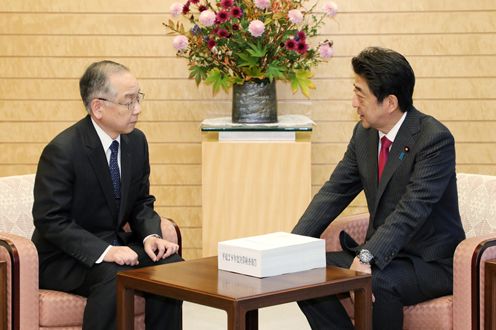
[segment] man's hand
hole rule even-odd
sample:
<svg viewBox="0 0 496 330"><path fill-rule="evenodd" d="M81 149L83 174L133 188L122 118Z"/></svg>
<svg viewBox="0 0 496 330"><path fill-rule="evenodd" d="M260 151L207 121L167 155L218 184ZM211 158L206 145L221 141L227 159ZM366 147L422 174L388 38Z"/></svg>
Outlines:
<svg viewBox="0 0 496 330"><path fill-rule="evenodd" d="M114 262L120 265L126 265L133 266L138 265L138 257L137 253L130 248L126 246L112 246L105 256L103 261L108 262Z"/></svg>
<svg viewBox="0 0 496 330"><path fill-rule="evenodd" d="M357 256L356 258L355 256L349 270L359 271L365 273L370 274L372 273L370 264L365 264L361 263ZM352 291L350 291L350 297L352 301L353 303L354 301L354 292ZM372 294L372 301L375 301L375 298Z"/></svg>
<svg viewBox="0 0 496 330"><path fill-rule="evenodd" d="M361 263L357 256L355 257L350 267L350 271L351 270L359 271L364 273L371 274L371 268L370 264L365 264Z"/></svg>
<svg viewBox="0 0 496 330"><path fill-rule="evenodd" d="M155 262L161 259L164 259L177 252L179 249L179 245L157 237L150 237L145 240L144 245L144 249L148 256Z"/></svg>

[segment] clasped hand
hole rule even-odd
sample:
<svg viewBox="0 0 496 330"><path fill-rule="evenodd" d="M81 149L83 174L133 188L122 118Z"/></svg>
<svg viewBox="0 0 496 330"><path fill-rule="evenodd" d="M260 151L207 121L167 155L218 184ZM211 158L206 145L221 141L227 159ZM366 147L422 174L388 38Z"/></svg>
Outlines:
<svg viewBox="0 0 496 330"><path fill-rule="evenodd" d="M144 249L148 256L155 262L161 259L165 259L171 255L178 252L179 248L177 244L168 241L157 237L148 237L144 243ZM114 262L120 265L134 266L139 264L137 253L127 246L112 246L104 258L104 262Z"/></svg>

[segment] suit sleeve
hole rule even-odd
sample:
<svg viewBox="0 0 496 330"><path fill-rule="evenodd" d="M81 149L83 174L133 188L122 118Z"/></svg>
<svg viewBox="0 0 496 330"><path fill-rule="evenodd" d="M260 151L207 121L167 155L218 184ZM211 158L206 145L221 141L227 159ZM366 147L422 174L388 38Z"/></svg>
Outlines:
<svg viewBox="0 0 496 330"><path fill-rule="evenodd" d="M359 193L363 188L358 169L355 151L355 138L357 129L359 124L355 127L354 132L343 158L336 167L329 180L325 183L314 197L292 232L297 234L314 237L318 238L325 229L351 202Z"/></svg>
<svg viewBox="0 0 496 330"><path fill-rule="evenodd" d="M438 131L427 138L420 150L416 155L415 163L406 189L395 208L387 217L384 222L364 245L363 248L370 250L374 257L375 264L382 269L388 265L412 238L423 225L432 212L434 206L439 202L455 172L455 150L453 136L446 129Z"/></svg>
<svg viewBox="0 0 496 330"><path fill-rule="evenodd" d="M33 217L35 226L42 237L65 253L75 258L87 266L92 266L108 246L109 244L83 228L77 224L71 215L75 175L71 153L71 149L53 142L46 146L40 158L36 175L34 191Z"/></svg>

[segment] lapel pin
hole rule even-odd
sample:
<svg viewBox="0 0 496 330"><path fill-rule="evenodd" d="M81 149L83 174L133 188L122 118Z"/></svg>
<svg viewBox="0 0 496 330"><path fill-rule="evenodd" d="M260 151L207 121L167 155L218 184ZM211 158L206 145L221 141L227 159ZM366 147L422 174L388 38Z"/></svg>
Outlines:
<svg viewBox="0 0 496 330"><path fill-rule="evenodd" d="M406 154L407 153L408 153L410 149L409 148L408 146L405 146L403 151L400 153L399 158L401 160L403 160Z"/></svg>

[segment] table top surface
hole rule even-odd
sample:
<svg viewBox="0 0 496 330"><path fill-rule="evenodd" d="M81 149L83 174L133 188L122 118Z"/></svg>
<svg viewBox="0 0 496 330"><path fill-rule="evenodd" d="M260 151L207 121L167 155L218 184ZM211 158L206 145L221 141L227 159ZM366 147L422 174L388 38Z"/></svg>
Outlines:
<svg viewBox="0 0 496 330"><path fill-rule="evenodd" d="M348 284L354 281L362 281L368 279L370 275L346 269L331 266L306 271L263 278L258 278L218 269L217 257L204 258L170 264L147 267L130 270L119 273L119 279L137 281L141 283L172 287L178 290L192 291L206 295L235 299L245 298L275 294L292 290L299 290L318 287L325 285Z"/></svg>

